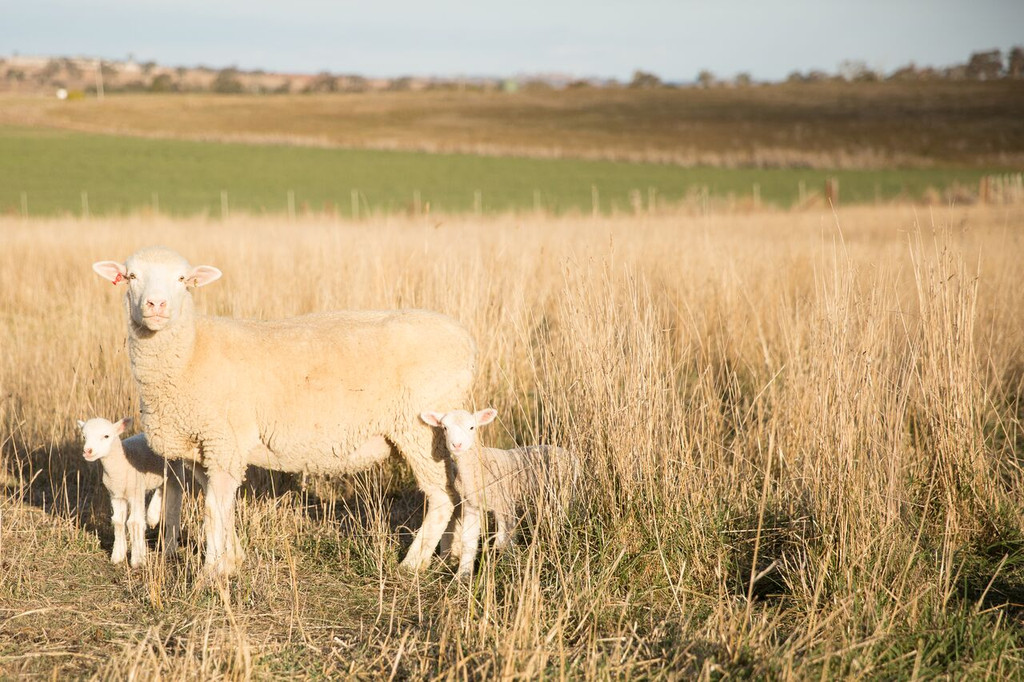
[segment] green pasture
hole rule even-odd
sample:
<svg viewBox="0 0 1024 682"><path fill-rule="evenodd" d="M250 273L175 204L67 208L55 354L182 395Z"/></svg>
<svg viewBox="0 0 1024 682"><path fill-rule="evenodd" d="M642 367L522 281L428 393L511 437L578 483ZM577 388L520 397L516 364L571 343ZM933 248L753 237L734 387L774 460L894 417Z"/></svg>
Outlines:
<svg viewBox="0 0 1024 682"><path fill-rule="evenodd" d="M595 196L601 211L630 211L637 200L645 209L652 195L657 202L700 201L751 201L756 188L762 202L787 207L799 200L801 190L820 193L827 177L839 178L841 203L863 203L903 196L917 199L929 187L941 190L957 183L974 189L987 170L932 169L832 171L805 169L731 169L617 162L502 157L163 140L18 127L0 127L0 213L39 216L69 214L112 215L153 208L171 215L222 214L224 199L230 212L271 213L334 212L351 216L355 191L359 213L412 211L429 203L431 212L497 212L541 209L555 213L593 210Z"/></svg>

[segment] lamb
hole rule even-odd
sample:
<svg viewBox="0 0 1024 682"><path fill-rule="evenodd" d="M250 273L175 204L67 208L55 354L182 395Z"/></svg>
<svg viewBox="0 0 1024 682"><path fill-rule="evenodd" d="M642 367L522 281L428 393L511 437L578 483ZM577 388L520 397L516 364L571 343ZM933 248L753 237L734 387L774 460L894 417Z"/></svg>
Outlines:
<svg viewBox="0 0 1024 682"><path fill-rule="evenodd" d="M461 497L462 511L462 546L457 578L464 580L470 579L477 552L482 514L492 511L496 519L495 547L501 551L510 544L519 509L526 505L546 505L550 508L560 509L577 483L579 466L575 457L563 448L549 445L533 446L504 450L479 446L476 437L476 428L491 423L497 415L497 409L488 408L472 413L460 409L445 413L433 411L423 412L419 417L427 425L441 429L455 470L455 488Z"/></svg>
<svg viewBox="0 0 1024 682"><path fill-rule="evenodd" d="M248 464L286 472L341 473L363 469L386 459L394 449L405 458L428 501L423 523L400 566L413 572L427 566L455 508L448 485L444 452L416 415L433 405L452 407L466 403L475 371L475 343L464 327L445 315L419 310L329 312L269 321L200 316L194 309L193 290L220 279L222 271L210 266L191 266L182 256L166 248L152 247L135 252L124 264L106 260L93 264L94 271L116 285L125 284L130 365L140 393L142 425L152 449L166 458L201 462L208 474L205 518L207 571L214 576L230 576L242 560L234 525L234 498Z"/></svg>
<svg viewBox="0 0 1024 682"><path fill-rule="evenodd" d="M138 567L144 563L146 555L145 528L155 526L162 518L164 522L164 548L167 555L176 552L180 530L180 516L183 485L187 476L195 476L200 485L204 484L202 474L185 467L183 462L168 463L150 449L143 434L139 434L121 441L120 436L132 422L131 418L125 418L113 423L102 417L77 422L84 436L83 458L89 462L100 461L103 468L103 482L111 498L114 544L111 556L111 563L118 564L125 560L128 548L125 531L126 520L131 540L131 567ZM145 494L154 491L149 506L145 507Z"/></svg>

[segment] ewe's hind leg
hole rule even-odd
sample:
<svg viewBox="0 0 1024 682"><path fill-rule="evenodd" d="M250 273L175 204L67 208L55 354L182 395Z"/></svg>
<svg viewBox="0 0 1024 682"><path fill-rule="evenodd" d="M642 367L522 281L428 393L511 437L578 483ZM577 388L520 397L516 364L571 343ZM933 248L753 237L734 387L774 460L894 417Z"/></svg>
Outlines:
<svg viewBox="0 0 1024 682"><path fill-rule="evenodd" d="M127 544L125 528L128 512L128 504L126 499L112 497L111 501L112 511L111 517L114 535L114 542L111 557L111 562L115 564L121 563L125 560L127 553Z"/></svg>
<svg viewBox="0 0 1024 682"><path fill-rule="evenodd" d="M434 436L431 430L425 426L401 439L396 439L394 444L409 463L419 486L427 497L427 507L422 525L401 564L402 569L417 571L427 567L434 551L451 518L454 508L454 503L448 489L445 459L434 453Z"/></svg>
<svg viewBox="0 0 1024 682"><path fill-rule="evenodd" d="M166 557L176 554L180 535L182 498L183 494L181 481L179 479L180 471L169 471L164 484L165 491L162 517L163 521L161 530L163 551Z"/></svg>
<svg viewBox="0 0 1024 682"><path fill-rule="evenodd" d="M155 527L158 523L161 517L161 512L163 505L163 499L162 488L158 487L153 492L150 502L147 507L146 514L146 522L149 528Z"/></svg>
<svg viewBox="0 0 1024 682"><path fill-rule="evenodd" d="M206 532L206 566L208 571L217 576L228 576L234 573L239 562L239 546L234 523L234 513L235 495L242 478L225 471L208 471L208 484L206 490L206 507L204 523Z"/></svg>

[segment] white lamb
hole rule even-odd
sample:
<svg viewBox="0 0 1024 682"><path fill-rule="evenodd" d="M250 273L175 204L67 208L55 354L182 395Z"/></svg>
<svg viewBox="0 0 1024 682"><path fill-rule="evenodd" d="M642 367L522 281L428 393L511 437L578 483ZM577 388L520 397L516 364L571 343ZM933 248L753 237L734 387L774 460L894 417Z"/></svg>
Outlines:
<svg viewBox="0 0 1024 682"><path fill-rule="evenodd" d="M242 557L234 527L234 498L248 464L289 472L342 473L363 469L386 459L394 448L407 460L428 502L424 520L401 566L415 571L427 565L452 516L454 502L448 489L444 451L434 451L433 431L418 421L417 414L435 405L453 407L466 403L475 371L475 344L466 330L453 320L437 313L416 310L333 312L272 321L230 319L196 315L191 290L219 279L221 271L209 266L193 267L179 254L163 248L146 248L129 257L125 264L109 261L95 262L93 270L116 285L125 282L129 353L142 404L142 424L152 449L166 458L202 462L209 477L206 499L206 563L211 574L232 574Z"/></svg>
<svg viewBox="0 0 1024 682"><path fill-rule="evenodd" d="M153 528L162 518L164 523L164 550L170 555L176 550L180 531L180 516L183 485L187 472L189 476L195 475L198 483L203 486L205 477L181 462L168 463L150 449L142 433L121 441L120 436L133 420L125 418L114 423L102 418L94 418L87 421L77 421L84 437L83 457L88 462L100 461L103 468L103 482L111 498L114 539L111 561L116 564L125 561L127 550L125 527L127 522L131 540L131 566L138 567L145 562L146 553L145 530L147 524ZM145 503L145 494L154 491L147 509Z"/></svg>
<svg viewBox="0 0 1024 682"><path fill-rule="evenodd" d="M502 550L510 544L520 510L527 506L560 510L569 497L578 477L578 463L574 456L563 448L547 445L531 446L505 450L480 446L477 441L477 427L489 424L498 415L495 409L487 408L473 413L463 410L446 412L425 412L420 415L425 424L443 429L445 443L455 469L455 487L461 497L462 513L462 548L457 576L464 580L471 576L478 547L482 515L489 511L494 513L496 520L495 548Z"/></svg>

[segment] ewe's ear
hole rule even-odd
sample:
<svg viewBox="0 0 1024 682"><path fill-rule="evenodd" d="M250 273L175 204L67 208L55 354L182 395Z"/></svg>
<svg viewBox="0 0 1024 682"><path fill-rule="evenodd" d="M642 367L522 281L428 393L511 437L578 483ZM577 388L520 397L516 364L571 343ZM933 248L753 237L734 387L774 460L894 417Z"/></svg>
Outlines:
<svg viewBox="0 0 1024 682"><path fill-rule="evenodd" d="M478 425L482 426L491 423L497 416L497 410L493 408L486 408L476 412L473 415L476 420Z"/></svg>
<svg viewBox="0 0 1024 682"><path fill-rule="evenodd" d="M222 272L217 268L210 266L201 265L195 267L190 274L186 276L186 283L188 287L200 287L211 283L222 277Z"/></svg>
<svg viewBox="0 0 1024 682"><path fill-rule="evenodd" d="M92 268L97 274L115 285L122 281L126 280L127 272L126 268L123 264L112 261L100 261L93 264Z"/></svg>
<svg viewBox="0 0 1024 682"><path fill-rule="evenodd" d="M441 426L441 419L445 416L441 413L428 411L420 414L420 419L426 424L433 427L437 427Z"/></svg>

